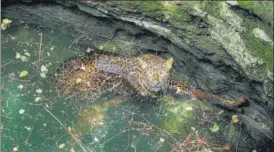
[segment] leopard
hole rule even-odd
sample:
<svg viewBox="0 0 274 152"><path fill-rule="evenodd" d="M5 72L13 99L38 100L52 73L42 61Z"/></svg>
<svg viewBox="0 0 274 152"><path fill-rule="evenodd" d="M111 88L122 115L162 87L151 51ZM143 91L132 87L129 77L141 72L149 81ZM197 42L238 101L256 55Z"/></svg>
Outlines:
<svg viewBox="0 0 274 152"><path fill-rule="evenodd" d="M173 62L173 58L165 59L161 57L151 54L143 54L138 56L128 57L110 53L97 53L97 52L90 55L75 57L66 62L62 64L57 75L57 86L62 90L63 94L68 94L77 96L79 94L84 93L86 97L91 94L101 94L105 92L117 92L115 93L127 92L124 90L135 90L130 92L139 93L142 96L150 96L158 92L168 89L169 75Z"/></svg>
<svg viewBox="0 0 274 152"><path fill-rule="evenodd" d="M136 56L124 56L112 53L102 52L92 52L91 54L72 58L68 61L63 63L60 68L57 79L57 85L62 91L64 95L70 95L75 96L88 97L91 95L101 95L106 92L113 92L124 95L136 94L136 93L144 97L157 97L157 93L163 92L167 92L167 90L175 90L175 94L183 94L188 96L192 99L197 99L209 102L215 105L223 107L229 110L238 110L238 107L244 104L246 100L242 95L234 100L229 100L217 95L206 92L200 89L194 88L189 83L180 82L171 79L170 75L174 61L172 57L165 59L164 58L154 54L143 54Z"/></svg>

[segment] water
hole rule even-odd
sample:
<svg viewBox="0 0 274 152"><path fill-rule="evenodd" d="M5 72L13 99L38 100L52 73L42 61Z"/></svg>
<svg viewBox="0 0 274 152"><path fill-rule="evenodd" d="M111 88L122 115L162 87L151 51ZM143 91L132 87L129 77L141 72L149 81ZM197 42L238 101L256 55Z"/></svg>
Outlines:
<svg viewBox="0 0 274 152"><path fill-rule="evenodd" d="M76 55L83 55L85 51L89 46L79 44L67 33L72 32L68 29L63 29L32 26L22 23L17 26L13 26L2 32L2 59L1 64L2 114L1 118L2 122L1 126L2 130L2 151L42 152L65 151L76 152L89 151L100 152L105 151L130 152L135 151L142 152L140 151L148 152L152 151L163 152L179 149L206 150L222 151L225 144L231 144L231 148L245 149L250 148L245 141L247 137L241 130L238 124L231 124L230 119L231 113L224 112L222 110L199 101L188 101L183 97L176 98L171 96L168 101L175 100L170 104L146 102L141 102L137 99L126 97L122 98L112 94L106 94L94 101L89 99L82 101L65 96L62 96L51 79L62 62ZM218 124L218 129L215 133L210 130L214 123ZM20 78L19 75L24 70L29 72L27 76ZM16 53L26 57L16 59ZM46 72L41 72L42 65L47 68ZM42 78L41 73L45 73L46 78Z"/></svg>

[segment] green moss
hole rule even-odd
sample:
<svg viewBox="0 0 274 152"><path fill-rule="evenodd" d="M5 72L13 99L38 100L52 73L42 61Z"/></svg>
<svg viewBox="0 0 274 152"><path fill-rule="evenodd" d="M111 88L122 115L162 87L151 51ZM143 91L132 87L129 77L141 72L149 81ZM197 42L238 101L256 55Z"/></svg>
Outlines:
<svg viewBox="0 0 274 152"><path fill-rule="evenodd" d="M162 6L160 2L154 1L145 1L143 2L136 2L137 6L142 9L142 13L145 15L152 17L159 18L163 17L162 8Z"/></svg>
<svg viewBox="0 0 274 152"><path fill-rule="evenodd" d="M270 71L273 71L273 46L268 43L264 42L260 39L255 37L252 32L254 28L255 28L259 25L257 25L253 22L245 22L247 23L246 28L247 26L247 29L244 34L243 36L245 41L246 45L251 52L252 55L260 58L263 60L267 67Z"/></svg>
<svg viewBox="0 0 274 152"><path fill-rule="evenodd" d="M263 18L268 20L269 21L273 24L273 2L269 1L246 1L238 0L238 4L241 5L239 6L245 9L251 10L253 12L257 15Z"/></svg>
<svg viewBox="0 0 274 152"><path fill-rule="evenodd" d="M261 15L270 11L271 11L271 8L273 13L273 10L272 5L274 4L270 5L269 5L266 3L255 1L238 1L239 5L243 8L248 9L254 12L255 14L260 15Z"/></svg>
<svg viewBox="0 0 274 152"><path fill-rule="evenodd" d="M138 5L143 7L145 11L157 11L162 9L161 3L160 3L156 1L145 1L143 2L139 2L137 3Z"/></svg>
<svg viewBox="0 0 274 152"><path fill-rule="evenodd" d="M220 2L216 1L208 1L203 3L205 4L201 6L203 6L202 8L209 14L213 16L218 17L220 16Z"/></svg>
<svg viewBox="0 0 274 152"><path fill-rule="evenodd" d="M146 1L144 2L138 2L139 7L141 7L144 11L144 13L152 16L153 17L157 16L158 17L174 17L176 18L181 17L182 11L181 11L179 6L178 6L174 3L172 1L170 2L166 2L166 4L163 4L163 2L155 1Z"/></svg>
<svg viewBox="0 0 274 152"><path fill-rule="evenodd" d="M167 5L163 5L163 9L162 10L165 15L168 15L176 17L180 17L183 12L180 12L180 7L179 7L175 4L169 4Z"/></svg>
<svg viewBox="0 0 274 152"><path fill-rule="evenodd" d="M245 1L239 0L237 1L240 6L244 8L251 8L252 7L254 2L252 1Z"/></svg>

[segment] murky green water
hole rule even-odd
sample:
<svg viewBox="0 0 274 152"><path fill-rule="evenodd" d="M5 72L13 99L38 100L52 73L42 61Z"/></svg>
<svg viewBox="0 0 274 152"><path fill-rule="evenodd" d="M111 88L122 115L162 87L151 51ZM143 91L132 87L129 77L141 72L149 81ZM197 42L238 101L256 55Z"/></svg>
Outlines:
<svg viewBox="0 0 274 152"><path fill-rule="evenodd" d="M222 151L225 144L232 144L231 148L247 149L247 143L244 143L246 137L242 135L238 124L232 124L230 118L232 114L224 112L222 110L197 101L187 101L183 98L174 98L178 100L171 104L158 104L147 102L140 102L136 99L126 97L124 98L110 94L102 96L94 102L90 100L82 101L78 101L65 96L62 96L51 79L62 62L76 55L82 55L89 46L77 44L74 39L67 35L70 31L66 29L53 29L31 26L23 24L17 27L12 26L6 30L2 32L2 59L1 64L2 104L2 122L1 126L2 130L2 151L41 152L66 151L83 151L130 152L134 151L139 152L143 151L148 152L156 151L163 152L175 150L177 145L177 151L182 150L206 150ZM19 75L21 71L28 71L28 75L20 79ZM214 124L218 124L218 128L213 131Z"/></svg>

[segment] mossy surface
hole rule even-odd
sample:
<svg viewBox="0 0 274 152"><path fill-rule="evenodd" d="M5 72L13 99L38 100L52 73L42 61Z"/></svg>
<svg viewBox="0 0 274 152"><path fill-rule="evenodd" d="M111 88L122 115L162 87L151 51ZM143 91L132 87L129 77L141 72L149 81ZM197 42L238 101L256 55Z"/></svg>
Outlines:
<svg viewBox="0 0 274 152"><path fill-rule="evenodd" d="M249 10L253 12L257 15L271 22L273 26L273 2L271 1L245 1L239 0L237 1L240 6L241 7L245 9Z"/></svg>
<svg viewBox="0 0 274 152"><path fill-rule="evenodd" d="M158 20L162 20L160 21L167 20L173 26L178 27L182 27L181 24L183 24L187 14L186 12L185 14L186 4L178 5L174 2L170 1L169 2L153 1L147 1L145 2L138 2L137 5L143 10L143 14L148 16L156 18Z"/></svg>
<svg viewBox="0 0 274 152"><path fill-rule="evenodd" d="M273 71L273 46L270 44L260 39L255 37L252 31L255 28L259 26L256 23L246 20L246 30L243 34L243 37L247 47L253 56L255 56L261 58L264 62L269 70L272 71ZM259 27L263 29L269 29L266 27ZM262 26L264 26L263 24ZM267 33L269 33L268 31Z"/></svg>
<svg viewBox="0 0 274 152"><path fill-rule="evenodd" d="M243 18L245 22L246 26L246 30L247 29L243 35L245 41L247 46L251 52L252 55L261 58L264 62L269 70L273 72L273 46L270 44L260 39L255 37L253 33L252 34L253 29L259 27L259 28L264 30L267 34L268 35L273 35L273 26L269 26L265 24L255 22L252 20L245 18ZM273 10L273 3L270 2L268 6L267 4L269 3L265 2L245 1L238 1L241 7L248 9L252 11L256 14L260 16L267 17L267 18L273 25L273 14L272 16ZM270 16L269 12L270 13L272 14Z"/></svg>

